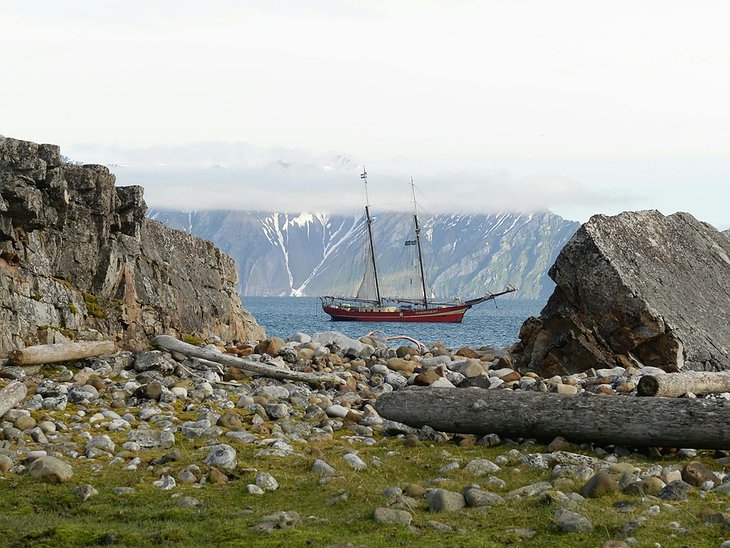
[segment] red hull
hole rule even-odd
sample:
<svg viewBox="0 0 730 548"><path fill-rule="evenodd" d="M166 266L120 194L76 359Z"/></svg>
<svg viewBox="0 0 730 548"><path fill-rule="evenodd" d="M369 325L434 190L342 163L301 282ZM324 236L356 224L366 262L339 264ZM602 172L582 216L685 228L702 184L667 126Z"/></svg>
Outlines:
<svg viewBox="0 0 730 548"><path fill-rule="evenodd" d="M428 309L402 310L393 312L377 311L367 311L342 308L324 305L323 310L335 321L387 322L401 322L460 323L466 311L472 307L468 304Z"/></svg>

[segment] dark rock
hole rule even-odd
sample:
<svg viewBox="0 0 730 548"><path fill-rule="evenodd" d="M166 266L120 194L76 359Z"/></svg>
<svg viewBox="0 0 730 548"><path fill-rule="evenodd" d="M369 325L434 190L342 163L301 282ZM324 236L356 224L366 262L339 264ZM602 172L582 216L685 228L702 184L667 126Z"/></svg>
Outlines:
<svg viewBox="0 0 730 548"><path fill-rule="evenodd" d="M134 391L134 396L140 399L152 400L159 401L163 392L163 388L162 384L158 381L154 381L147 384L142 385Z"/></svg>
<svg viewBox="0 0 730 548"><path fill-rule="evenodd" d="M677 480L670 483L660 491L659 497L665 500L686 500L688 497L688 492L692 490L692 486L684 481Z"/></svg>
<svg viewBox="0 0 730 548"><path fill-rule="evenodd" d="M714 485L718 485L721 482L717 475L700 462L696 461L692 461L682 468L682 480L695 487L699 487L707 481L711 481Z"/></svg>
<svg viewBox="0 0 730 548"><path fill-rule="evenodd" d="M161 333L194 334L201 338L217 336L223 339L261 339L264 331L243 308L236 287L238 275L233 261L212 244L148 219L141 186L115 188L115 178L105 166L61 164L59 147L0 137L0 305L6 312L0 321L0 348L11 349L39 342L38 325L56 327L76 333L94 329L132 349L146 348L150 337Z"/></svg>
<svg viewBox="0 0 730 548"><path fill-rule="evenodd" d="M730 370L730 334L725 313L730 307L730 240L710 225L698 221L686 212L665 216L656 211L640 211L611 216L596 215L582 226L563 249L549 273L557 285L539 319L531 319L523 324L520 334L521 340L515 350L521 366L536 370L545 376L576 373L592 368L610 368L630 354L646 365L660 367L672 372L683 368L697 370Z"/></svg>
<svg viewBox="0 0 730 548"><path fill-rule="evenodd" d="M585 485L579 491L580 495L586 498L598 498L612 494L618 491L618 483L616 478L606 472L600 471L593 475Z"/></svg>

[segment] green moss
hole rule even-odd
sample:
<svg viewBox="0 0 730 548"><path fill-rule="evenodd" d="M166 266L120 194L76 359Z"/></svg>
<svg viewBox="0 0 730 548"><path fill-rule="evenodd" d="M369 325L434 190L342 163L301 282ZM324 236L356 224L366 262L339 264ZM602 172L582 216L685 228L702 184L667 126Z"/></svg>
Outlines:
<svg viewBox="0 0 730 548"><path fill-rule="evenodd" d="M95 318L103 319L107 317L106 311L104 309L99 303L99 300L97 296L87 293L83 293L84 301L89 315Z"/></svg>
<svg viewBox="0 0 730 548"><path fill-rule="evenodd" d="M183 334L182 339L185 343L197 346L202 346L204 345L204 341L193 335L189 334Z"/></svg>
<svg viewBox="0 0 730 548"><path fill-rule="evenodd" d="M75 332L67 328L63 327L62 327L58 329L59 332L67 338L71 340L75 340L76 336Z"/></svg>
<svg viewBox="0 0 730 548"><path fill-rule="evenodd" d="M76 315L78 312L77 308L74 303L69 303L69 309L71 313L71 314Z"/></svg>
<svg viewBox="0 0 730 548"><path fill-rule="evenodd" d="M40 293L36 290L37 291L34 291L30 298L36 301L40 301L42 297Z"/></svg>

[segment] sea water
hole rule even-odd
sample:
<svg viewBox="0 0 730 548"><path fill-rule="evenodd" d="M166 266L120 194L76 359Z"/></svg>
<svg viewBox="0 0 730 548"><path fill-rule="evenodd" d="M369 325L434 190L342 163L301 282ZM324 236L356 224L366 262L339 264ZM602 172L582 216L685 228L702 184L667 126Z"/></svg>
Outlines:
<svg viewBox="0 0 730 548"><path fill-rule="evenodd" d="M372 331L380 331L387 336L407 335L425 344L441 342L448 348L455 349L465 346L491 346L504 349L518 340L521 325L529 316L538 316L545 303L539 300L512 299L498 299L480 304L467 311L462 323L450 323L334 322L323 312L318 297L243 297L244 307L250 311L265 329L267 336L277 336L285 339L295 332L302 332L310 335L324 331L338 331L352 338L358 338ZM389 345L398 345L399 341L392 341Z"/></svg>

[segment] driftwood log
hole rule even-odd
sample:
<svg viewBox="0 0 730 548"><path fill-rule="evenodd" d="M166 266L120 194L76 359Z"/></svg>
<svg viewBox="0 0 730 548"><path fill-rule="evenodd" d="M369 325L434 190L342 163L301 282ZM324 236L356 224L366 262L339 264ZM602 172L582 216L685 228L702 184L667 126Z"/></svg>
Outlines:
<svg viewBox="0 0 730 548"><path fill-rule="evenodd" d="M22 366L46 364L77 360L92 357L115 354L117 350L115 341L81 341L75 342L31 346L13 351L8 355L8 364Z"/></svg>
<svg viewBox="0 0 730 548"><path fill-rule="evenodd" d="M478 434L494 433L507 437L533 438L548 441L560 436L575 442L591 442L607 445L621 445L629 447L660 447L730 449L730 402L722 400L656 398L639 398L628 396L567 395L474 388L408 388L381 395L376 402L375 408L381 416L414 427L430 426L438 431Z"/></svg>
<svg viewBox="0 0 730 548"><path fill-rule="evenodd" d="M637 386L637 395L642 396L679 397L688 393L699 395L715 393L730 392L730 371L716 372L692 372L675 373L653 376L643 376Z"/></svg>
<svg viewBox="0 0 730 548"><path fill-rule="evenodd" d="M25 397L27 393L27 389L25 385L18 381L13 381L3 388L0 392L0 417L2 417L5 413L19 404Z"/></svg>
<svg viewBox="0 0 730 548"><path fill-rule="evenodd" d="M177 352L188 356L210 361L229 367L236 367L245 371L273 378L300 381L315 385L324 384L332 384L337 385L346 383L343 379L335 374L298 372L248 360L227 354L211 351L189 344L167 335L161 335L154 338L152 342L157 347L173 352Z"/></svg>

